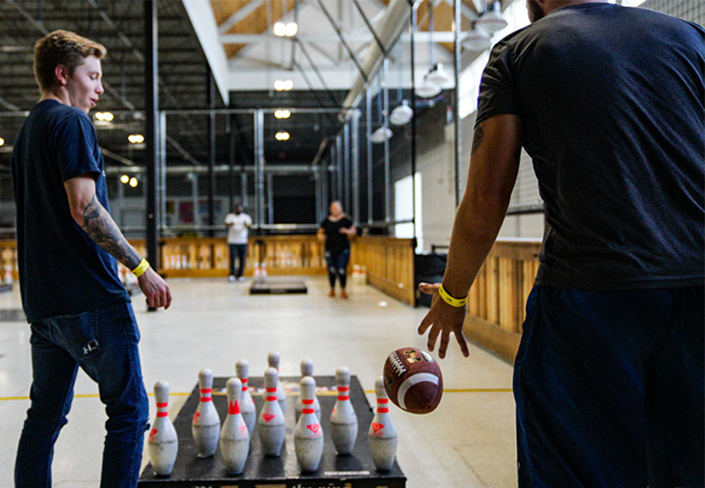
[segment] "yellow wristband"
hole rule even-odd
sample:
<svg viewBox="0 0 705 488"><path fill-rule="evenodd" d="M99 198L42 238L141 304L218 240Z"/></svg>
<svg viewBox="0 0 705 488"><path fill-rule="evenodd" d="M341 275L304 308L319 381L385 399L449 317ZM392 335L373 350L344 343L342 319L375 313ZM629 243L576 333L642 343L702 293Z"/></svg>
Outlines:
<svg viewBox="0 0 705 488"><path fill-rule="evenodd" d="M133 268L132 272L136 278L140 276L149 268L149 264L147 260L143 258L139 265L134 269Z"/></svg>
<svg viewBox="0 0 705 488"><path fill-rule="evenodd" d="M468 300L467 296L461 299L457 299L449 295L447 291L444 288L442 283L438 291L442 299L448 304L454 307L459 308L465 306Z"/></svg>

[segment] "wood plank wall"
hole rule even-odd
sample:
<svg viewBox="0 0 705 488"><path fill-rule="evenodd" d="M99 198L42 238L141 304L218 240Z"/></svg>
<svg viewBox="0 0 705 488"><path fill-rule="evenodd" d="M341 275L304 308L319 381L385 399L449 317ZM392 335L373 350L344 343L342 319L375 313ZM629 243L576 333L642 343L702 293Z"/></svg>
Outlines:
<svg viewBox="0 0 705 488"><path fill-rule="evenodd" d="M413 239L401 239L385 237L357 237L352 240L351 253L351 264L366 268L367 282L389 295L411 306L415 306L414 259Z"/></svg>

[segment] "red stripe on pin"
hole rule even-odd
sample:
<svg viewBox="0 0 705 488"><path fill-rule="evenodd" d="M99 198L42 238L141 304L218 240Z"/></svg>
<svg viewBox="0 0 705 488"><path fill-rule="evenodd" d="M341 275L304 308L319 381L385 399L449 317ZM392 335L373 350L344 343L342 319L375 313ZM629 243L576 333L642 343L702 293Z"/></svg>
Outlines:
<svg viewBox="0 0 705 488"><path fill-rule="evenodd" d="M389 399L378 399L377 402L379 404L385 404L389 402Z"/></svg>
<svg viewBox="0 0 705 488"><path fill-rule="evenodd" d="M314 402L314 400L312 399L305 399L301 402L305 405L312 405Z"/></svg>
<svg viewBox="0 0 705 488"><path fill-rule="evenodd" d="M267 398L266 396L266 401L275 401L277 400L276 396L268 396Z"/></svg>
<svg viewBox="0 0 705 488"><path fill-rule="evenodd" d="M241 378L241 383L244 384L248 383L248 379L246 378L242 379Z"/></svg>
<svg viewBox="0 0 705 488"><path fill-rule="evenodd" d="M160 402L156 403L157 408L164 408L168 406L168 402Z"/></svg>
<svg viewBox="0 0 705 488"><path fill-rule="evenodd" d="M266 388L266 392L271 393L273 393L277 391L276 387L274 388Z"/></svg>
<svg viewBox="0 0 705 488"><path fill-rule="evenodd" d="M349 391L349 387L338 387L338 391L341 392L345 392Z"/></svg>
<svg viewBox="0 0 705 488"><path fill-rule="evenodd" d="M314 413L314 409L312 409L306 408L308 409L303 409L302 413L305 414L312 414Z"/></svg>
<svg viewBox="0 0 705 488"><path fill-rule="evenodd" d="M340 401L345 401L349 400L349 396L339 396L336 398Z"/></svg>
<svg viewBox="0 0 705 488"><path fill-rule="evenodd" d="M158 418L168 417L168 412L158 412L157 415Z"/></svg>
<svg viewBox="0 0 705 488"><path fill-rule="evenodd" d="M208 402L212 401L212 398L210 397L204 397L199 400L202 402Z"/></svg>
<svg viewBox="0 0 705 488"><path fill-rule="evenodd" d="M200 393L205 394L211 393L212 392L212 388L208 388L210 389L200 389Z"/></svg>
<svg viewBox="0 0 705 488"><path fill-rule="evenodd" d="M379 408L377 409L378 413L387 413L389 412L389 408Z"/></svg>
<svg viewBox="0 0 705 488"><path fill-rule="evenodd" d="M239 402L231 402L233 403L229 403L229 405L228 414L233 415L235 415L241 413L240 411Z"/></svg>

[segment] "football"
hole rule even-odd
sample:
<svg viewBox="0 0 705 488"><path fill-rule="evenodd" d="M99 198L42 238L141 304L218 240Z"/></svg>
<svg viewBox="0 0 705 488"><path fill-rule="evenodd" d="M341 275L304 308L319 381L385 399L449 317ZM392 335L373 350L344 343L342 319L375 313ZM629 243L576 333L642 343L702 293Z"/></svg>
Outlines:
<svg viewBox="0 0 705 488"><path fill-rule="evenodd" d="M431 412L438 406L441 400L443 391L443 380L440 366L428 352L412 347L396 349L388 357L384 366L384 385L391 401L401 409L416 414L423 414Z"/></svg>

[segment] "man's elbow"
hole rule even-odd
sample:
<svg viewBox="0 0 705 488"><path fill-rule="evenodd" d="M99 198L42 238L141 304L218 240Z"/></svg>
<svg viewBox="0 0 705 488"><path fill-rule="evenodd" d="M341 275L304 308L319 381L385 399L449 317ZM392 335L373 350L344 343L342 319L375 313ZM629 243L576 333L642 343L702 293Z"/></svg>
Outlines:
<svg viewBox="0 0 705 488"><path fill-rule="evenodd" d="M80 208L76 205L74 205L70 207L70 212L72 217L77 224L82 227L84 224L85 219L84 218L84 212L85 206L84 208Z"/></svg>

